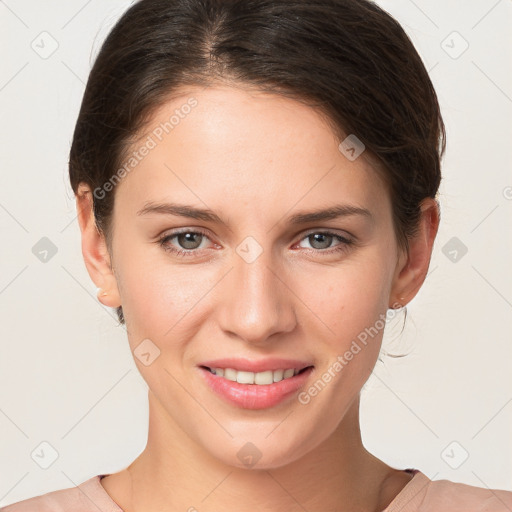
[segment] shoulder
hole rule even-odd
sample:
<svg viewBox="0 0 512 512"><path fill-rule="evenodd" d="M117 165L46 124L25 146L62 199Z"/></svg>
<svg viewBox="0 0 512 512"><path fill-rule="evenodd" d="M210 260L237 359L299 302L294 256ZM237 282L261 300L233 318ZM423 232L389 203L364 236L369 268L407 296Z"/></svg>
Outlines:
<svg viewBox="0 0 512 512"><path fill-rule="evenodd" d="M434 481L430 481L427 487L420 510L421 512L438 511L446 510L446 511L483 512L510 512L512 509L512 492L498 489L491 489L454 482L447 480L438 480Z"/></svg>
<svg viewBox="0 0 512 512"><path fill-rule="evenodd" d="M498 489L491 489L454 482L445 479L441 480L431 480L421 471L413 469L414 476L383 512L512 512L512 492Z"/></svg>
<svg viewBox="0 0 512 512"><path fill-rule="evenodd" d="M0 508L0 512L67 512L71 511L76 512L122 512L120 508L116 507L104 490L100 483L100 477L103 475L97 475L77 486L70 488L53 491L42 495L26 499Z"/></svg>

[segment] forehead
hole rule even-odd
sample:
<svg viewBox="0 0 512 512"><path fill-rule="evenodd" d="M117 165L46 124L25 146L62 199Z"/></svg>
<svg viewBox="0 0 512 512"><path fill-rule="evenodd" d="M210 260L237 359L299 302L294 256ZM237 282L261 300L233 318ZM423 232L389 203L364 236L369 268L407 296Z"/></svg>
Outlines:
<svg viewBox="0 0 512 512"><path fill-rule="evenodd" d="M260 209L281 207L286 210L298 203L303 207L346 199L356 203L386 207L382 182L372 160L368 160L364 153L352 162L338 149L339 142L323 116L310 107L289 98L236 87L215 86L206 88L192 87L182 90L160 106L153 114L136 143L131 146L124 166L127 170L116 194L116 200L133 209L142 207L144 202L166 198L180 199L189 203L208 202L211 207L237 202L238 206L256 204ZM129 158L132 165L125 166Z"/></svg>

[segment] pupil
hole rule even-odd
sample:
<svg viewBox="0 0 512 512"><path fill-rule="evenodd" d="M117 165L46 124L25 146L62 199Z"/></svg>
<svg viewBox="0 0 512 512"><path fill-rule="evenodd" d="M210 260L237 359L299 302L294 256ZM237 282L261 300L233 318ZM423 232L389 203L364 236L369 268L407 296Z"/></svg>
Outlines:
<svg viewBox="0 0 512 512"><path fill-rule="evenodd" d="M310 236L313 236L315 242L320 242L322 245L322 238L324 239L323 241L324 245L326 240L328 241L327 245L319 248L325 248L329 246L330 244L330 240L328 240L332 238L332 235L320 234L314 234ZM321 239L319 240L318 241L318 236Z"/></svg>
<svg viewBox="0 0 512 512"><path fill-rule="evenodd" d="M184 242L182 245L187 249L192 249L197 248L193 245L198 243L194 241L194 237L198 236L202 236L198 233L184 233L180 235L183 240L184 238ZM191 244L192 246L187 245L187 244Z"/></svg>

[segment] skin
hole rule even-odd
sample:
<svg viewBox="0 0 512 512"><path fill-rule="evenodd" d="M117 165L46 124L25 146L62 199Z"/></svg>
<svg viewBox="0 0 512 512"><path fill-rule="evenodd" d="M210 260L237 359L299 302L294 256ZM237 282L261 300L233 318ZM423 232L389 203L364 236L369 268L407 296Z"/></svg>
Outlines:
<svg viewBox="0 0 512 512"><path fill-rule="evenodd" d="M418 236L410 240L409 254L399 250L393 228L390 197L366 153L352 162L339 151L338 142L321 114L296 101L232 85L216 85L209 88L190 87L156 111L145 133L166 120L192 96L199 103L117 186L113 219L114 231L111 254L102 234L95 228L90 189L83 183L77 196L83 255L90 277L100 289L99 298L106 307L123 306L131 351L148 337L161 353L148 367L133 357L149 388L149 432L146 450L127 468L100 481L107 492L126 512L192 510L207 511L310 511L333 510L382 511L411 479L410 475L387 465L365 450L361 438L359 418L360 391L373 369L381 348L382 330L306 405L294 397L274 407L257 410L240 409L222 400L205 385L196 366L205 360L234 355L254 359L269 357L294 357L315 365L304 389L309 388L350 346L352 341L399 300L404 305L415 296L425 279L439 222L438 204L433 198L424 200ZM159 214L136 215L148 201L181 203L212 210L228 224ZM370 209L372 220L359 215L292 226L286 219L294 213L319 209L337 204L348 204ZM178 228L206 231L208 235L187 240L177 236L167 242L172 247L196 252L190 257L178 257L158 244L158 239ZM262 254L249 265L235 250L248 235L261 245ZM262 457L249 469L236 455L247 442L254 443ZM334 253L342 242L335 238L317 239L307 236L327 229L354 240L354 244Z"/></svg>

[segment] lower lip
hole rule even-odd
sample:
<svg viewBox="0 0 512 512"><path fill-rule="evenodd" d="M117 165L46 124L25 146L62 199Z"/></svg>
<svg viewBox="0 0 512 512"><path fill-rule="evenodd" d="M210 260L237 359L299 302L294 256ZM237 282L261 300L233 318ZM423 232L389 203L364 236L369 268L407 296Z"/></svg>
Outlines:
<svg viewBox="0 0 512 512"><path fill-rule="evenodd" d="M214 374L204 368L199 368L206 382L212 390L232 404L245 409L263 409L275 406L298 391L302 387L312 371L314 367L310 367L301 373L289 378L267 385L243 384L229 380Z"/></svg>

